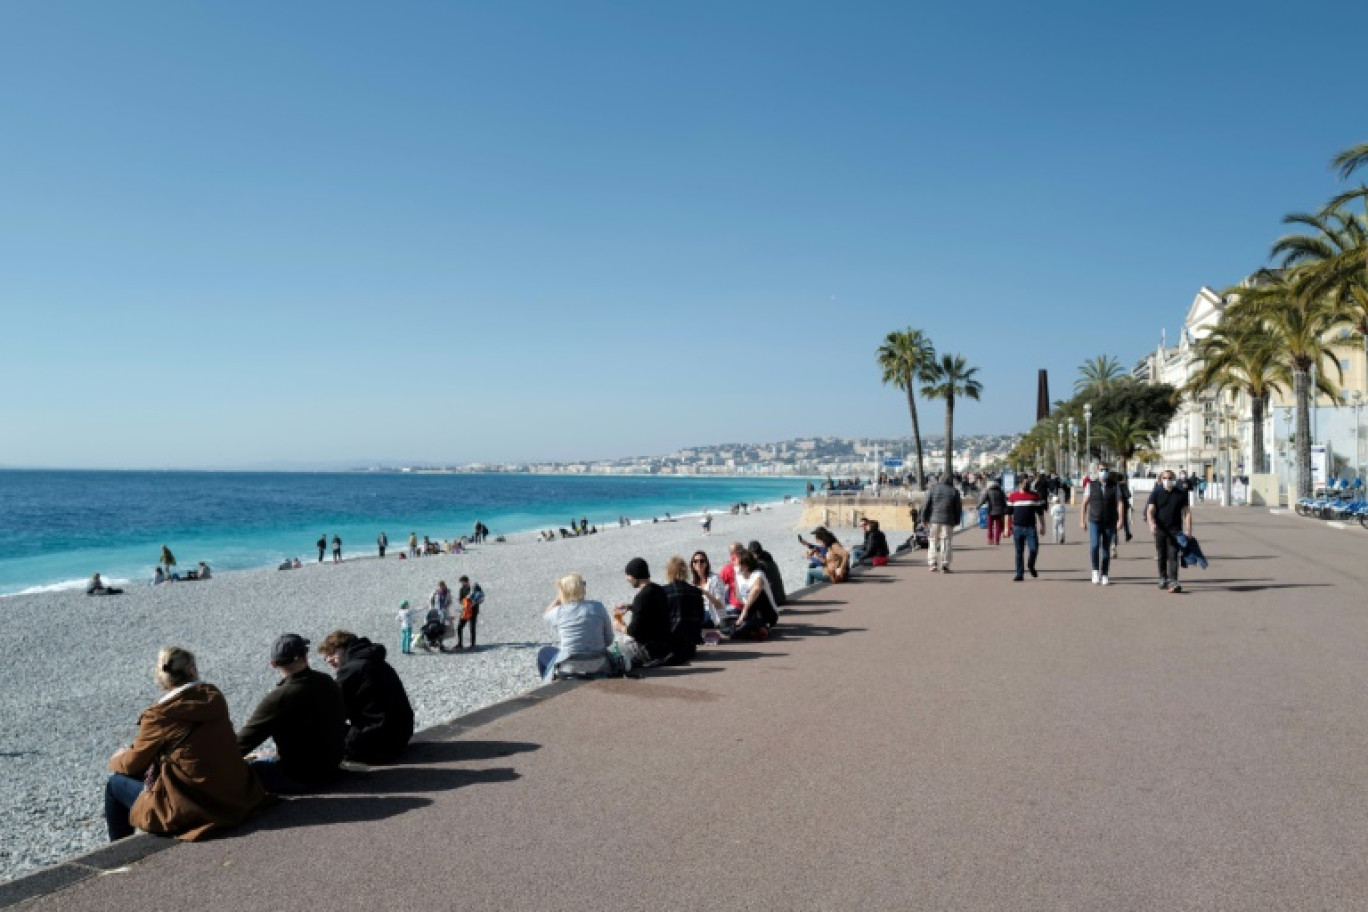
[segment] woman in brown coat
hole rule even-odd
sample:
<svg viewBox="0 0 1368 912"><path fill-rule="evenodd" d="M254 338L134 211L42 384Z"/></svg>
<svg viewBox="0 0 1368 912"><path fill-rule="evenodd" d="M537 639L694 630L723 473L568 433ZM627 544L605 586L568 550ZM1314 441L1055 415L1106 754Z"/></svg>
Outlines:
<svg viewBox="0 0 1368 912"><path fill-rule="evenodd" d="M217 828L239 824L268 802L268 795L239 753L225 698L216 687L200 682L194 656L186 650L171 646L160 651L155 678L166 694L140 715L137 737L131 747L118 749L108 761L112 774L105 789L105 816L111 842L132 835L135 828L192 841L203 838Z"/></svg>

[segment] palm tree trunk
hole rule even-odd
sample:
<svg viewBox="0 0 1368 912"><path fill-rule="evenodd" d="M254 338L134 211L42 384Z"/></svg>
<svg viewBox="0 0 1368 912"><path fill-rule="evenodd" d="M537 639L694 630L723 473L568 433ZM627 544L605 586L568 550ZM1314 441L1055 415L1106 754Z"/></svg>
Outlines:
<svg viewBox="0 0 1368 912"><path fill-rule="evenodd" d="M1251 396L1251 455L1253 463L1253 472L1261 474L1265 472L1264 418L1266 410L1266 402L1263 396Z"/></svg>
<svg viewBox="0 0 1368 912"><path fill-rule="evenodd" d="M952 392L946 396L946 416L945 420L946 426L946 448L945 467L946 477L942 480L949 483L953 477L953 424L954 396Z"/></svg>
<svg viewBox="0 0 1368 912"><path fill-rule="evenodd" d="M911 419L917 463L917 484L919 489L925 490L925 483L924 460L922 443L920 435L918 414L915 402L915 395L913 385L913 378L908 376L906 387L909 411Z"/></svg>
<svg viewBox="0 0 1368 912"><path fill-rule="evenodd" d="M1311 474L1311 443L1309 381L1309 372L1305 369L1295 369L1293 375L1296 416L1295 442L1297 479L1297 495L1302 498L1311 497L1313 493L1313 486Z"/></svg>

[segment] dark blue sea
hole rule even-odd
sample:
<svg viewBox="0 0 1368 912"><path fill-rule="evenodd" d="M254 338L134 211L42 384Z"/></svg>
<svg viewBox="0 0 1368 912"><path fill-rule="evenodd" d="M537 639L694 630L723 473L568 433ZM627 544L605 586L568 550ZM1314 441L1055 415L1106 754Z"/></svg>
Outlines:
<svg viewBox="0 0 1368 912"><path fill-rule="evenodd" d="M215 571L273 566L286 557L316 558L315 541L322 535L342 538L344 557L375 554L375 539L382 529L396 548L412 533L443 540L470 534L477 519L485 523L495 536L565 526L584 517L594 526L615 525L620 515L647 522L668 512L677 517L727 509L736 502L772 502L804 493L804 479L503 475L424 475L377 473L283 473L20 471L0 471L0 595L84 586L92 572L101 572L107 581L149 579L163 543L171 548L182 570L205 560Z"/></svg>

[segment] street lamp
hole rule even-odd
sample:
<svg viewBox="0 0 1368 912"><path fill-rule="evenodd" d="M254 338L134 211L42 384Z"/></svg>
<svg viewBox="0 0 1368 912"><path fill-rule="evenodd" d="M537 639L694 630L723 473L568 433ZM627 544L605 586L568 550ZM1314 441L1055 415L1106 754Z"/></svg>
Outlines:
<svg viewBox="0 0 1368 912"><path fill-rule="evenodd" d="M1230 506L1230 426L1235 420L1235 406L1227 403L1222 412L1223 419L1220 428L1226 437L1222 443L1222 449L1226 455L1226 507Z"/></svg>
<svg viewBox="0 0 1368 912"><path fill-rule="evenodd" d="M1063 475L1062 459L1063 461L1065 428L1062 422L1057 425L1058 446L1056 451L1055 466L1055 471Z"/></svg>
<svg viewBox="0 0 1368 912"><path fill-rule="evenodd" d="M1361 480L1363 476L1363 465L1361 439L1362 435L1361 422L1361 417L1363 393L1358 390L1347 391L1349 397L1352 401L1355 414L1355 460L1356 478Z"/></svg>
<svg viewBox="0 0 1368 912"><path fill-rule="evenodd" d="M1076 474L1077 432L1077 426L1074 419L1070 418L1068 422L1068 426L1070 441L1070 456L1068 468L1068 473L1071 480Z"/></svg>
<svg viewBox="0 0 1368 912"><path fill-rule="evenodd" d="M1085 440L1084 461L1089 470L1091 469L1091 426L1092 408L1091 404L1085 404L1084 408L1085 426Z"/></svg>

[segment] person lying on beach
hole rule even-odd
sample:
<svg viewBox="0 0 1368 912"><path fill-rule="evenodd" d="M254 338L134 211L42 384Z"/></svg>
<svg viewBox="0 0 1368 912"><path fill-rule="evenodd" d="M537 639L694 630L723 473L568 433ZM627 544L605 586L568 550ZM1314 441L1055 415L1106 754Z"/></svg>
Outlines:
<svg viewBox="0 0 1368 912"><path fill-rule="evenodd" d="M104 813L110 842L133 835L135 828L195 842L218 829L239 824L269 803L269 796L236 749L227 702L218 688L200 681L194 654L176 646L160 650L154 678L165 694L141 714L133 746L118 749L108 761L111 773L104 794Z"/></svg>
<svg viewBox="0 0 1368 912"><path fill-rule="evenodd" d="M237 737L238 752L246 759L268 791L279 794L303 794L322 790L332 783L339 774L348 729L342 692L331 676L308 667L308 640L296 634L283 634L273 644L270 664L282 678L260 703ZM274 754L258 753L257 748L269 738L275 741L276 750Z"/></svg>
<svg viewBox="0 0 1368 912"><path fill-rule="evenodd" d="M122 594L123 589L105 586L98 572L93 575L91 580L86 589L87 596L96 595L111 595Z"/></svg>
<svg viewBox="0 0 1368 912"><path fill-rule="evenodd" d="M556 581L557 595L544 611L543 619L557 631L559 645L540 648L537 658L538 672L543 681L551 682L556 674L591 675L609 674L611 664L608 650L614 641L613 625L607 609L601 602L585 599L587 587L580 573L570 573Z"/></svg>
<svg viewBox="0 0 1368 912"><path fill-rule="evenodd" d="M668 599L661 586L652 582L647 562L639 556L629 561L624 570L628 584L638 591L631 605L621 604L615 607L613 627L618 634L619 647L634 665L649 666L660 664L669 659L671 645L669 609Z"/></svg>
<svg viewBox="0 0 1368 912"><path fill-rule="evenodd" d="M345 740L345 756L347 760L368 764L391 763L403 754L414 732L414 712L401 679L386 659L386 648L345 630L337 630L324 637L317 650L335 671L337 683L341 690L349 726Z"/></svg>

